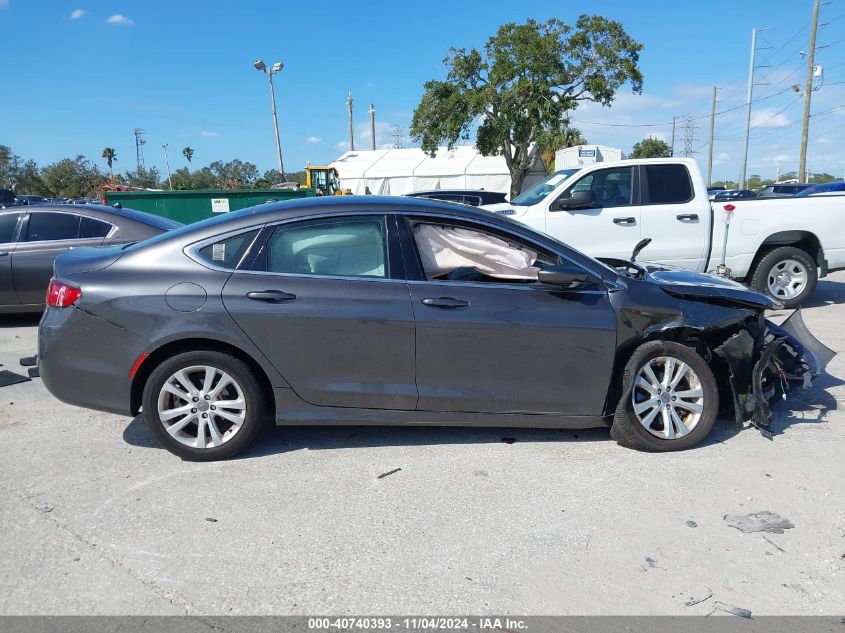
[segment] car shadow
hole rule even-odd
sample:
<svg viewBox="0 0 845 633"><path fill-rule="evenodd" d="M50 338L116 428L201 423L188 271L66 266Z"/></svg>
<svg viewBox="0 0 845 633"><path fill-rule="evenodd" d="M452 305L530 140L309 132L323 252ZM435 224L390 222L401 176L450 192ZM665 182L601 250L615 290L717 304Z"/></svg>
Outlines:
<svg viewBox="0 0 845 633"><path fill-rule="evenodd" d="M41 313L24 313L20 314L10 314L0 315L0 329L5 328L14 328L21 327L38 326L41 318Z"/></svg>
<svg viewBox="0 0 845 633"><path fill-rule="evenodd" d="M823 279L818 281L817 287L813 295L809 301L805 303L803 307L806 308L845 303L845 282Z"/></svg>
<svg viewBox="0 0 845 633"><path fill-rule="evenodd" d="M372 448L396 446L411 446L507 443L526 442L578 442L611 441L607 428L578 429L542 429L530 428L426 426L280 426L268 424L255 443L232 459L248 459L275 455L302 450L327 450L343 448ZM161 445L148 429L143 417L139 415L134 418L124 430L123 437L128 444L138 447L162 449Z"/></svg>

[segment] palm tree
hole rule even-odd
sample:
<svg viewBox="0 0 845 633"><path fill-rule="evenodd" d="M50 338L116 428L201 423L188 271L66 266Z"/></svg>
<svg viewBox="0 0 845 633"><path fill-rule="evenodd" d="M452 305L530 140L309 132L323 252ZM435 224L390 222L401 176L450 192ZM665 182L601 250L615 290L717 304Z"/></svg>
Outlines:
<svg viewBox="0 0 845 633"><path fill-rule="evenodd" d="M185 158L186 158L190 166L192 163L192 157L194 153L194 150L188 146L184 148L183 147L182 153Z"/></svg>
<svg viewBox="0 0 845 633"><path fill-rule="evenodd" d="M110 172L110 179L113 180L113 163L116 159L117 154L115 149L110 147L105 147L102 152L102 156L106 161L108 165Z"/></svg>

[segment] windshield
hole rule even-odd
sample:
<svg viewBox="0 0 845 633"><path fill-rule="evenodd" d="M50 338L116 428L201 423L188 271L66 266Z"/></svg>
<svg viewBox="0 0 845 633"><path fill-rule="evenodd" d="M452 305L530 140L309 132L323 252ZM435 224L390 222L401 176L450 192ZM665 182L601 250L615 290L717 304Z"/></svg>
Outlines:
<svg viewBox="0 0 845 633"><path fill-rule="evenodd" d="M831 192L845 191L845 182L841 181L836 181L822 184L816 184L805 189L796 194L795 197L806 197L815 194Z"/></svg>
<svg viewBox="0 0 845 633"><path fill-rule="evenodd" d="M564 169L556 172L548 176L525 191L511 201L511 204L523 206L528 206L536 204L543 200L565 180L580 170L578 169Z"/></svg>

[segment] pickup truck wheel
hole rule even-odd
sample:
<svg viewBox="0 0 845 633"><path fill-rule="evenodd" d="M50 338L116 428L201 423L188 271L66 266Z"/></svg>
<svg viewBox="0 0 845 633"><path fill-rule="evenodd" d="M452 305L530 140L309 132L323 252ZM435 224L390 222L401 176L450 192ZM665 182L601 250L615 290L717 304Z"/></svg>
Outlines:
<svg viewBox="0 0 845 633"><path fill-rule="evenodd" d="M817 266L812 257L802 249L791 246L777 247L766 254L759 262L754 270L750 285L755 289L783 303L785 308L797 308L809 299L814 293L818 279Z"/></svg>
<svg viewBox="0 0 845 633"><path fill-rule="evenodd" d="M623 396L618 404L610 435L621 445L643 451L660 452L682 450L694 446L703 440L713 428L719 408L719 393L712 370L698 354L684 345L667 341L650 341L638 347L626 365L623 376Z"/></svg>

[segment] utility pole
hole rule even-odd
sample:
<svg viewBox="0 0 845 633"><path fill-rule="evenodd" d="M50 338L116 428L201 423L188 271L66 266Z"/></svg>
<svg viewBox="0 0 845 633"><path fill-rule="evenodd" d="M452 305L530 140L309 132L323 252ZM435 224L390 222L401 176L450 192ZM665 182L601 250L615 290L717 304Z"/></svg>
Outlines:
<svg viewBox="0 0 845 633"><path fill-rule="evenodd" d="M718 88L714 85L713 90L713 94L710 119L710 136L708 158L708 173L707 180L708 186L712 186L712 177L713 157L714 141L715 119L715 115L717 99L717 92Z"/></svg>
<svg viewBox="0 0 845 633"><path fill-rule="evenodd" d="M273 66L268 68L264 61L259 59L253 64L257 70L266 74L268 78L271 101L271 106L274 128L280 183L286 182L286 175L284 169L282 151L280 141L280 137L273 80L273 75L281 71L284 67L283 62L275 62Z"/></svg>
<svg viewBox="0 0 845 633"><path fill-rule="evenodd" d="M375 111L374 104L371 103L369 110L370 118L371 144L371 148L373 151L376 150L376 143L375 120Z"/></svg>
<svg viewBox="0 0 845 633"><path fill-rule="evenodd" d="M800 182L807 182L806 162L810 116L811 96L813 89L814 57L816 45L816 39L818 24L818 19L820 8L820 0L815 0L814 4L811 31L811 36L807 62L807 74L804 99L804 106L800 152L798 177Z"/></svg>
<svg viewBox="0 0 845 633"><path fill-rule="evenodd" d="M349 150L353 152L355 148L354 143L354 136L353 113L353 99L349 91L346 101L347 108L348 114L349 136Z"/></svg>
<svg viewBox="0 0 845 633"><path fill-rule="evenodd" d="M166 164L167 171L168 175L169 189L173 191L171 174L167 148L168 150L168 144L166 143L161 146L163 147Z"/></svg>
<svg viewBox="0 0 845 633"><path fill-rule="evenodd" d="M673 116L672 128L671 143L671 156L674 156L675 141L676 123L676 118L677 117Z"/></svg>
<svg viewBox="0 0 845 633"><path fill-rule="evenodd" d="M739 181L739 188L744 189L746 185L746 173L750 132L751 110L751 104L753 95L754 75L755 71L756 51L757 50L756 41L758 30L757 28L752 28L752 38L748 85L747 90L747 106L746 129L744 148Z"/></svg>
<svg viewBox="0 0 845 633"><path fill-rule="evenodd" d="M136 146L136 169L139 174L144 166L143 145L147 142L142 138L146 131L137 127L134 131Z"/></svg>

